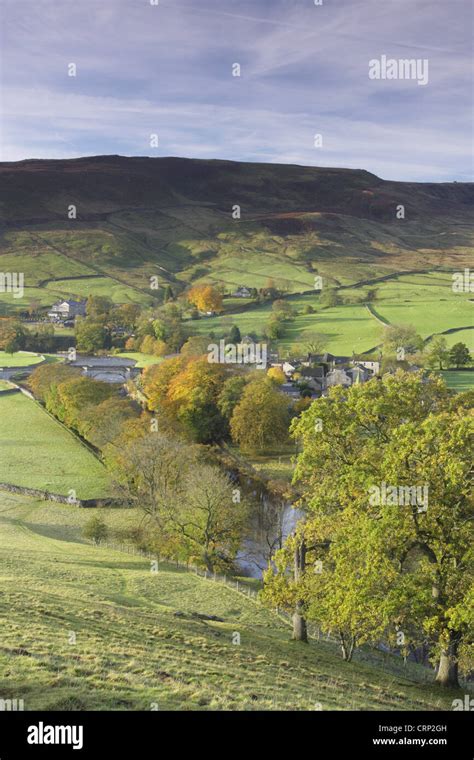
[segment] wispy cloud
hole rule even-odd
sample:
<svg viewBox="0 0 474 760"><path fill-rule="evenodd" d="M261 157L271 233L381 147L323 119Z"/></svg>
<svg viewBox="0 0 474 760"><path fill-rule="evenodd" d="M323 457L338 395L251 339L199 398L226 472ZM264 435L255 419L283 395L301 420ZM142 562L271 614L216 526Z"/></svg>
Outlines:
<svg viewBox="0 0 474 760"><path fill-rule="evenodd" d="M162 0L154 7L146 0L117 0L107 3L48 0L4 1L1 6L2 160L15 160L31 157L61 157L107 153L135 155L177 155L359 167L392 179L427 180L472 179L470 165L472 104L470 17L470 0L437 4L424 0L328 0L320 7L307 0L242 0L208 0L203 4L172 0ZM410 80L374 81L368 78L368 61L383 54L394 58L428 57L430 78L425 88ZM159 133L159 149L150 148L150 133ZM314 148L314 133L323 134L323 148ZM72 62L77 66L77 77L68 77L66 67ZM241 77L232 77L232 64L240 63Z"/></svg>

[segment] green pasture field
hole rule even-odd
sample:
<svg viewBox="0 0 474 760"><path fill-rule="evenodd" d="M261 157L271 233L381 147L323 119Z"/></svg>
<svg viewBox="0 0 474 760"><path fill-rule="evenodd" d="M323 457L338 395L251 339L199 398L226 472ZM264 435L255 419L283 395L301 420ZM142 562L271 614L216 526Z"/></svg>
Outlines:
<svg viewBox="0 0 474 760"><path fill-rule="evenodd" d="M469 299L469 293L456 294L452 290L452 276L448 273L432 273L428 275L413 275L401 277L397 280L388 281L379 286L378 298L375 306L379 314L393 324L413 324L424 338L434 333L438 333L450 328L459 327L467 327L473 324L474 312L474 304Z"/></svg>
<svg viewBox="0 0 474 760"><path fill-rule="evenodd" d="M90 278L78 280L64 280L52 283L46 285L46 290L50 290L57 294L59 288L63 294L64 298L83 299L91 295L96 296L105 296L111 299L115 303L136 303L145 305L151 302L146 296L135 289L114 281L110 278L106 277L90 277Z"/></svg>
<svg viewBox="0 0 474 760"><path fill-rule="evenodd" d="M425 275L411 275L360 288L352 288L338 291L341 298L348 301L363 298L369 287L376 290L377 299L373 304L376 314L393 324L413 324L424 338L452 327L466 327L472 323L472 303L468 299L468 295L452 293L450 273L436 273ZM371 314L363 303L348 303L325 309L321 308L319 294L290 297L290 302L297 313L293 321L285 323L285 335L274 345L287 353L309 341L312 334L319 333L326 337L326 350L336 354L350 355L372 349L382 341L383 325ZM260 338L273 310L271 304L263 304L235 314L227 314L217 317L207 317L191 322L192 330L199 334L207 334L213 330L218 338L228 331L231 324L237 324L242 334L253 332ZM446 336L449 345L464 339L468 342L470 330ZM302 314L304 306L309 304L316 310L314 314Z"/></svg>
<svg viewBox="0 0 474 760"><path fill-rule="evenodd" d="M43 355L39 354L21 351L10 354L0 350L0 368L19 367L24 367L37 364L43 362L45 358Z"/></svg>
<svg viewBox="0 0 474 760"><path fill-rule="evenodd" d="M0 395L0 418L2 422L0 429L0 481L12 484L68 495L71 488L75 490L78 498L91 498L105 496L110 492L110 483L106 470L98 460L69 432L36 403L19 392L14 395Z"/></svg>
<svg viewBox="0 0 474 760"><path fill-rule="evenodd" d="M452 370L448 370L439 372L449 387L457 391L465 391L474 389L474 371Z"/></svg>
<svg viewBox="0 0 474 760"><path fill-rule="evenodd" d="M226 585L162 563L154 573L147 558L85 543L80 534L92 511L0 493L0 534L2 645L0 649L0 698L23 697L26 710L162 710L399 710L449 710L456 693L442 692L433 685L433 672L366 648L356 654L354 663L343 663L335 643L311 641L309 645L291 642L288 624L247 596ZM105 522L115 522L109 510L103 510ZM240 645L232 644L236 631L240 636ZM130 509L121 512L127 520Z"/></svg>

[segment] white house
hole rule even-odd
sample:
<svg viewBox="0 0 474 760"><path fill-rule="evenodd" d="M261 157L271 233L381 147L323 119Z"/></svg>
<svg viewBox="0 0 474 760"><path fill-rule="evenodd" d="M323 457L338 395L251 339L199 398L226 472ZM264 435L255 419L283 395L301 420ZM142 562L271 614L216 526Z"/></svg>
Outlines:
<svg viewBox="0 0 474 760"><path fill-rule="evenodd" d="M293 363L289 361L285 361L280 364L276 366L280 366L283 371L287 376L291 376L297 369L298 365L297 363Z"/></svg>
<svg viewBox="0 0 474 760"><path fill-rule="evenodd" d="M66 300L57 301L53 305L48 313L49 318L53 321L60 321L74 318L77 316L86 316L86 301Z"/></svg>
<svg viewBox="0 0 474 760"><path fill-rule="evenodd" d="M247 287L243 286L239 286L235 292L231 294L233 296L231 297L244 298L250 298L251 296L251 292Z"/></svg>
<svg viewBox="0 0 474 760"><path fill-rule="evenodd" d="M378 374L380 369L380 362L378 361L354 360L350 364L357 366L361 366L370 371L374 374Z"/></svg>

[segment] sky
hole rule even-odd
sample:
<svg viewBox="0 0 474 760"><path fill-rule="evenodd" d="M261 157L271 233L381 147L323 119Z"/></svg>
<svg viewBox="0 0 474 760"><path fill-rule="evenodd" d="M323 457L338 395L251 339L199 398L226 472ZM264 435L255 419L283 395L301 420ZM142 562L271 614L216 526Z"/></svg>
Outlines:
<svg viewBox="0 0 474 760"><path fill-rule="evenodd" d="M311 0L157 0L92 0L0 0L0 161L14 161L32 158L63 158L107 154L192 157L366 169L385 179L408 181L473 181L473 6L470 0L322 0L322 6ZM414 78L375 79L369 76L370 62L381 58L427 61L428 82L422 85ZM72 63L77 76L69 76Z"/></svg>

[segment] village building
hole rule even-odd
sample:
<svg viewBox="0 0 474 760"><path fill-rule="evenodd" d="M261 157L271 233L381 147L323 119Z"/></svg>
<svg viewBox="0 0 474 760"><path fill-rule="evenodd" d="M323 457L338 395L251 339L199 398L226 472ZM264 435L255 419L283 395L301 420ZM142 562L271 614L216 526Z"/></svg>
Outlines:
<svg viewBox="0 0 474 760"><path fill-rule="evenodd" d="M86 316L86 300L80 301L65 299L64 300L60 300L54 303L48 313L49 320L56 322L74 319L78 316Z"/></svg>
<svg viewBox="0 0 474 760"><path fill-rule="evenodd" d="M233 297L240 298L250 298L251 296L251 292L247 287L243 286L239 286L235 292L231 293L232 298Z"/></svg>
<svg viewBox="0 0 474 760"><path fill-rule="evenodd" d="M342 385L348 387L352 384L352 376L342 368L336 368L329 371L326 376L325 381L326 388L337 385Z"/></svg>

